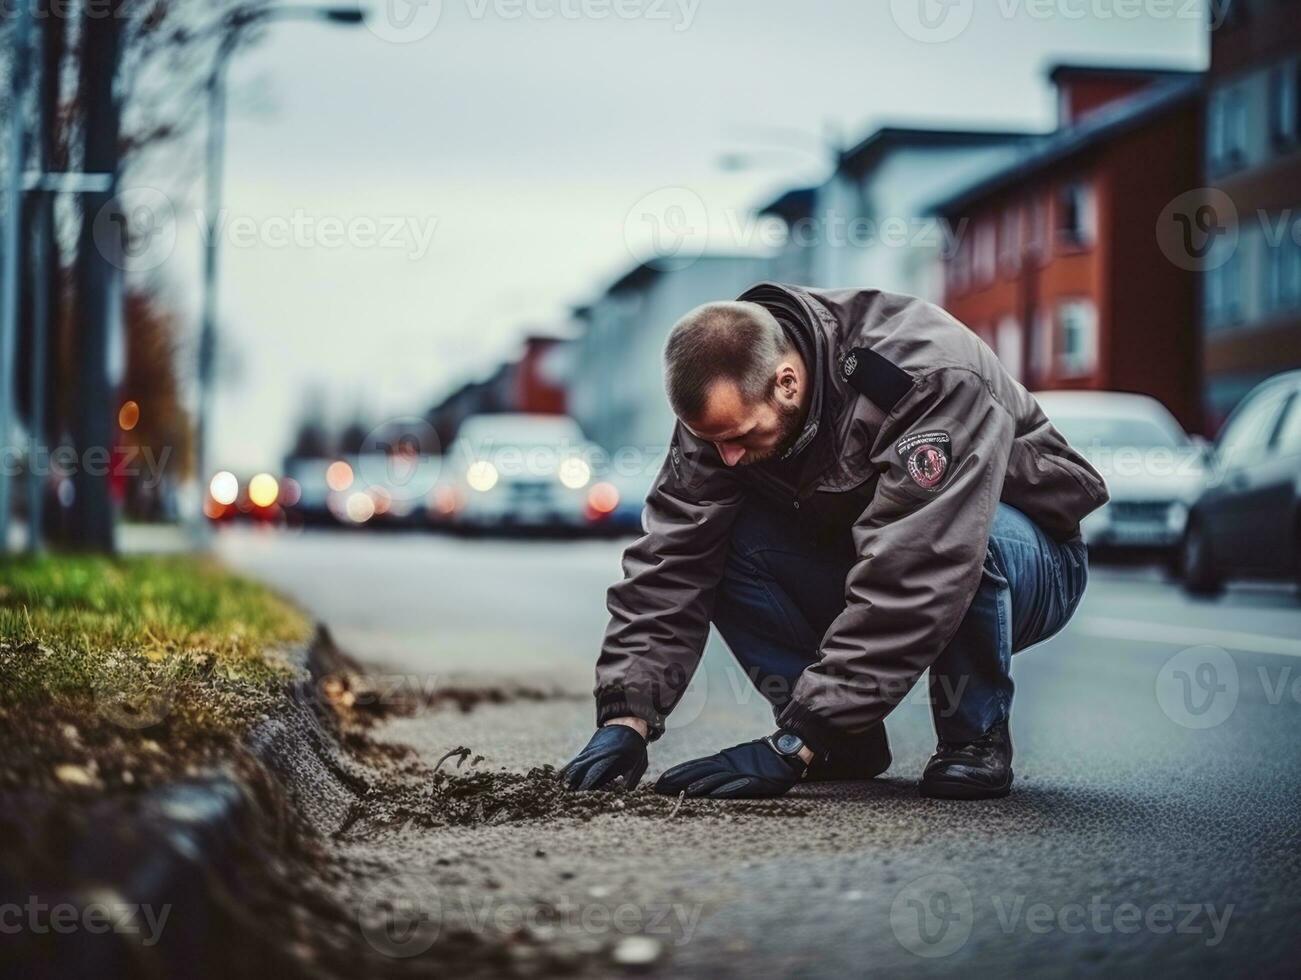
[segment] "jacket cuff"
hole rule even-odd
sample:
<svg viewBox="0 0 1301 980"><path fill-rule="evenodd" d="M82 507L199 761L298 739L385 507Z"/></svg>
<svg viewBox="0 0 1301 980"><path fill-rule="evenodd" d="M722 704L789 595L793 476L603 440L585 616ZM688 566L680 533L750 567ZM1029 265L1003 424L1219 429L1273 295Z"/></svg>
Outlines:
<svg viewBox="0 0 1301 980"><path fill-rule="evenodd" d="M599 728L612 719L622 717L636 717L646 722L648 726L648 741L654 741L664 733L664 716L652 708L645 697L620 687L608 687L596 691L596 723Z"/></svg>
<svg viewBox="0 0 1301 980"><path fill-rule="evenodd" d="M799 701L791 700L777 717L778 728L798 734L808 747L813 750L818 757L825 758L836 738L836 731L831 725Z"/></svg>

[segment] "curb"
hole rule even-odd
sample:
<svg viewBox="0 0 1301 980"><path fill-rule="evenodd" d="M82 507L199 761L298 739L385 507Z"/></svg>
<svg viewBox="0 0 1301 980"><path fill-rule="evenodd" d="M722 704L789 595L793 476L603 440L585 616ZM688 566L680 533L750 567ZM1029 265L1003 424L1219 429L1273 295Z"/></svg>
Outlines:
<svg viewBox="0 0 1301 980"><path fill-rule="evenodd" d="M318 826L339 826L365 786L323 721L320 681L331 673L357 669L335 646L327 629L319 624L311 641L292 654L298 675L286 685L284 706L252 727L242 744L256 772L251 779L234 760L219 771L162 785L130 800L104 800L93 804L64 854L55 854L47 880L16 882L0 868L0 894L83 908L92 903L137 910L134 924L98 932L75 928L65 933L3 937L6 974L28 977L215 977L301 974L302 965L289 962L272 937L259 929L246 884L238 873L250 857L288 847L293 824L305 815ZM155 930L143 913L151 909Z"/></svg>

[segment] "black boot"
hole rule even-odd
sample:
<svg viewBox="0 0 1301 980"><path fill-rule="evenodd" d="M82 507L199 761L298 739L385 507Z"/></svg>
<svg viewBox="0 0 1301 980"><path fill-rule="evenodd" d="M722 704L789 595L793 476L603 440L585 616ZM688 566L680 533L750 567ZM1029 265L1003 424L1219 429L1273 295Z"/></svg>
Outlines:
<svg viewBox="0 0 1301 980"><path fill-rule="evenodd" d="M921 795L925 797L951 799L981 799L1007 796L1014 780L1011 765L1013 751L1007 721L993 727L978 739L967 743L949 743L941 741L926 767L920 785Z"/></svg>
<svg viewBox="0 0 1301 980"><path fill-rule="evenodd" d="M861 736L839 742L830 751L827 758L814 760L803 779L807 782L854 780L858 781L871 779L888 769L892 760L884 724L877 724Z"/></svg>

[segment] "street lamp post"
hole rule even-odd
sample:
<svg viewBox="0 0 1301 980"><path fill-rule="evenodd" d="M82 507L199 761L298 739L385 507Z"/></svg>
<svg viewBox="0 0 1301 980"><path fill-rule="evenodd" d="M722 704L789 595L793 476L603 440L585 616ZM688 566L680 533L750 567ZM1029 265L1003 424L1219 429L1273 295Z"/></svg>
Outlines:
<svg viewBox="0 0 1301 980"><path fill-rule="evenodd" d="M843 150L839 129L834 123L826 121L821 136L803 129L773 126L732 128L729 133L746 145L746 149L730 150L719 155L716 162L720 169L730 172L789 166L792 155L803 155L808 159L816 159L820 166L837 167Z"/></svg>
<svg viewBox="0 0 1301 980"><path fill-rule="evenodd" d="M11 71L11 100L6 137L7 141L8 171L4 193L6 208L0 278L0 444L7 449L11 432L14 401L14 364L17 328L19 279L21 263L22 185L27 133L24 116L24 101L28 88L33 20L31 2L21 2L17 4L13 29ZM0 552L8 550L9 510L9 482L4 467L0 467Z"/></svg>
<svg viewBox="0 0 1301 980"><path fill-rule="evenodd" d="M197 370L199 395L197 406L195 463L200 502L205 491L217 336L217 286L219 246L216 230L222 201L226 112L226 69L247 28L278 20L301 19L353 27L364 22L364 11L357 7L316 7L276 6L247 13L228 25L219 45L206 85L208 126L206 144L205 211L206 229L203 261L203 294ZM196 518L200 528L204 527L201 508Z"/></svg>

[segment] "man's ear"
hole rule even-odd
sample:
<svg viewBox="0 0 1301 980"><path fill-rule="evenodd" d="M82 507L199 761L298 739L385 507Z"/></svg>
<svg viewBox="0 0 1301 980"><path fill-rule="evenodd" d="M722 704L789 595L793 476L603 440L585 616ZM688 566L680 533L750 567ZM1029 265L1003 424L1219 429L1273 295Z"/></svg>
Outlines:
<svg viewBox="0 0 1301 980"><path fill-rule="evenodd" d="M790 362L782 362L777 369L776 379L776 387L778 394L788 399L795 399L799 393L799 374Z"/></svg>

